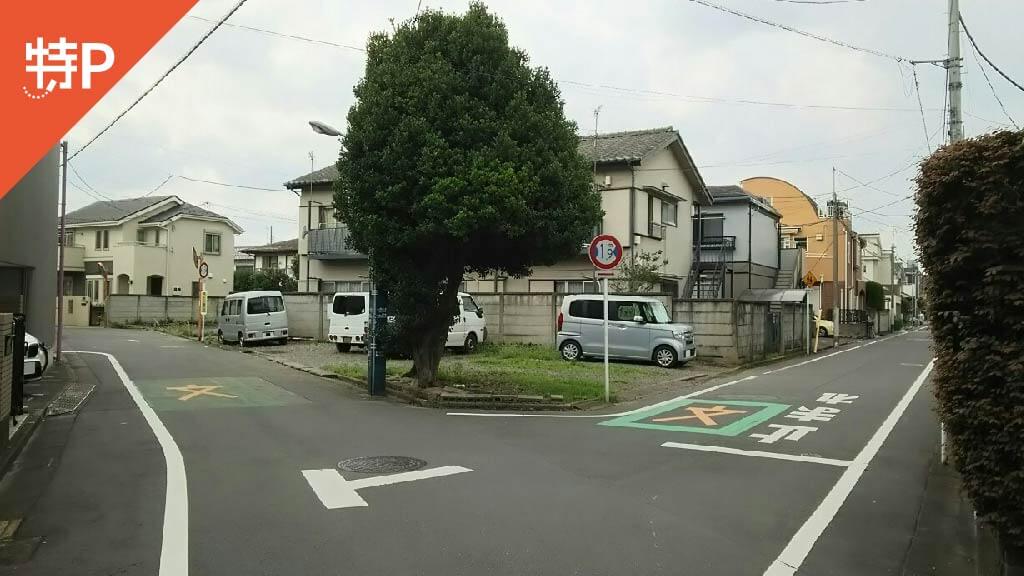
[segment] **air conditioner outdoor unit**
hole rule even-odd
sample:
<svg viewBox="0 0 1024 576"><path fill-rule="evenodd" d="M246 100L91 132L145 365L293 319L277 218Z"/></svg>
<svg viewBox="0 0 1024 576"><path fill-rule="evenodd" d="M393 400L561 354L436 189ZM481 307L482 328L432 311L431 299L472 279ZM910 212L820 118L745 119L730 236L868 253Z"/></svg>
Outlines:
<svg viewBox="0 0 1024 576"><path fill-rule="evenodd" d="M816 235L816 240L818 241L822 241L823 239L823 234L819 234L821 233L817 234Z"/></svg>

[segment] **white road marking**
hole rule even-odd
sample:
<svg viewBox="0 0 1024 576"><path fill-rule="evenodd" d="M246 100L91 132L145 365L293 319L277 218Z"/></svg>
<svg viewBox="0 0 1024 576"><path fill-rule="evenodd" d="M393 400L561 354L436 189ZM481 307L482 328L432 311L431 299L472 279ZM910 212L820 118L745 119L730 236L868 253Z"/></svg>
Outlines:
<svg viewBox="0 0 1024 576"><path fill-rule="evenodd" d="M105 352L83 351L66 351L66 353L93 354L106 357L145 419L158 441L163 453L166 465L166 485L162 543L158 576L188 576L188 502L186 473L181 453L172 436L114 356Z"/></svg>
<svg viewBox="0 0 1024 576"><path fill-rule="evenodd" d="M877 453L927 378L934 365L933 359L919 375L885 420L872 436L812 514L792 538L770 567L764 572L764 576L793 576L800 567L818 539L836 515L873 458Z"/></svg>
<svg viewBox="0 0 1024 576"><path fill-rule="evenodd" d="M184 348L184 346L180 345L162 345L158 347L164 349L177 349Z"/></svg>
<svg viewBox="0 0 1024 576"><path fill-rule="evenodd" d="M756 457L802 462L823 464L841 467L846 467L851 465L850 461L812 456L787 454L783 453L751 450L744 450L720 446L705 445L673 442L666 442L660 445L665 447L689 450Z"/></svg>
<svg viewBox="0 0 1024 576"><path fill-rule="evenodd" d="M137 343L140 341L136 339L126 339L127 342L133 342Z"/></svg>
<svg viewBox="0 0 1024 576"><path fill-rule="evenodd" d="M350 480L346 480L337 469L302 470L302 474L321 502L328 509L334 509L352 507L365 507L369 505L356 491L360 489L446 476L473 471L461 466L442 466L435 468Z"/></svg>
<svg viewBox="0 0 1024 576"><path fill-rule="evenodd" d="M924 365L925 364L913 363L901 363L898 365L902 366L911 367L923 367Z"/></svg>

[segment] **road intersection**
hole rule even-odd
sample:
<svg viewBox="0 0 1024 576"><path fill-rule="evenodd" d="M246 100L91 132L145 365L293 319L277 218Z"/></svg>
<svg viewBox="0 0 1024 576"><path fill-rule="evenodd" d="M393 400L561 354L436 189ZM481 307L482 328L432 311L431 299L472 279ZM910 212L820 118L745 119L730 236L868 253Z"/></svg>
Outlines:
<svg viewBox="0 0 1024 576"><path fill-rule="evenodd" d="M515 414L443 412L375 400L338 384L284 368L247 354L188 344L158 333L86 329L70 331L73 349L104 353L74 355L79 375L97 380L97 392L71 424L47 420L38 436L45 441L64 433L65 446L46 488L25 518L21 531L44 540L30 561L31 573L80 573L247 574L599 574L848 575L899 572L913 528L928 466L935 456L938 434L927 377L930 357L925 331L841 347L838 351L741 372L697 390L599 414ZM381 473L347 471L338 462L363 456L411 456L420 467ZM0 490L0 509L15 478ZM111 552L97 557L82 556L85 549ZM37 447L29 446L23 456L29 464Z"/></svg>

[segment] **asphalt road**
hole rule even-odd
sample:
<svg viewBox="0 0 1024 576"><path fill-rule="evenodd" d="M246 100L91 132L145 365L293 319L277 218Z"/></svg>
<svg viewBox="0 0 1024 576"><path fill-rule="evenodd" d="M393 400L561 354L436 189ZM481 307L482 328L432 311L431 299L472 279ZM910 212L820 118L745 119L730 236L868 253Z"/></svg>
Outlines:
<svg viewBox="0 0 1024 576"><path fill-rule="evenodd" d="M702 385L703 392L618 408L610 415L460 415L369 398L342 384L301 373L245 353L209 348L154 332L69 328L67 349L110 353L124 369L120 376L106 355L69 354L80 377L97 383L97 390L77 416L47 419L0 487L0 511L16 510L24 519L17 537L41 540L29 561L0 569L2 574L328 574L519 575L530 574L855 575L900 574L939 439L929 382L922 376L930 359L927 332L915 332L738 373ZM427 462L421 471L397 476L337 471L338 461L359 456L411 456ZM23 505L25 486L36 486L31 506Z"/></svg>

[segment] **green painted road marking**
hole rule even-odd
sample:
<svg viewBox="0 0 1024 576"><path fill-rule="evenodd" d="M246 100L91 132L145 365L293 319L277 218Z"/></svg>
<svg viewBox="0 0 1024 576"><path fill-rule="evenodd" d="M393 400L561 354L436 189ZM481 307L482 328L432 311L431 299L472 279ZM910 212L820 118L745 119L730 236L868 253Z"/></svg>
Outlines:
<svg viewBox="0 0 1024 576"><path fill-rule="evenodd" d="M675 402L598 423L604 426L629 427L676 432L692 432L728 436L736 436L787 410L791 405L775 403L743 401L705 400L684 399ZM664 423L670 421L687 423L686 425Z"/></svg>
<svg viewBox="0 0 1024 576"><path fill-rule="evenodd" d="M306 399L257 377L207 377L199 378L165 379L135 381L136 385L153 408L158 411L256 407L283 406L310 403Z"/></svg>

